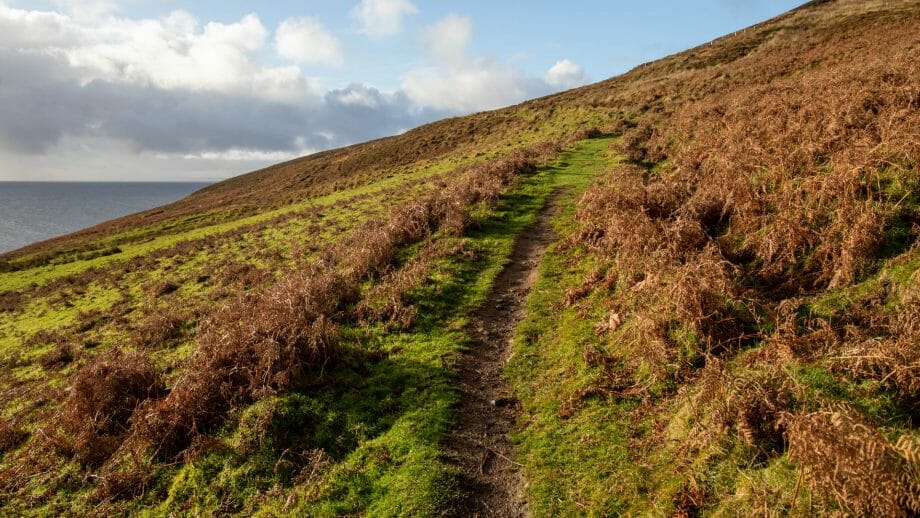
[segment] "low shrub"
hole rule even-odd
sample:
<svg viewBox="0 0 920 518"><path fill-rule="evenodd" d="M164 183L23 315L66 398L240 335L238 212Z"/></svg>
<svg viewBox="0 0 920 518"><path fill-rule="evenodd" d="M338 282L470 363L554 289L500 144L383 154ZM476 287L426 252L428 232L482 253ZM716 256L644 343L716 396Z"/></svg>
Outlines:
<svg viewBox="0 0 920 518"><path fill-rule="evenodd" d="M829 502L835 502L849 512L860 516L912 516L920 512L920 447L905 434L896 446L888 442L873 425L852 410L841 409L794 415L789 420L789 457L805 469L805 478L814 493Z"/></svg>
<svg viewBox="0 0 920 518"><path fill-rule="evenodd" d="M15 449L27 438L29 434L20 428L15 422L8 419L0 419L0 454L6 453Z"/></svg>
<svg viewBox="0 0 920 518"><path fill-rule="evenodd" d="M228 410L285 390L306 379L308 373L321 377L323 369L337 354L337 330L333 320L342 303L355 298L355 287L330 267L315 264L304 271L291 271L272 287L259 294L245 294L204 321L199 329L198 348L167 398L148 402L136 413L135 434L153 444L159 456L172 457L185 449L198 434L207 432L222 420Z"/></svg>
<svg viewBox="0 0 920 518"><path fill-rule="evenodd" d="M21 292L11 291L13 292L5 292L0 295L0 313L10 313L18 310L22 307L25 297Z"/></svg>
<svg viewBox="0 0 920 518"><path fill-rule="evenodd" d="M63 366L69 364L74 361L76 355L74 354L73 346L69 343L58 343L54 348L43 355L39 359L39 363L42 367L48 369Z"/></svg>
<svg viewBox="0 0 920 518"><path fill-rule="evenodd" d="M174 292L179 289L179 285L171 281L163 280L152 285L149 290L152 297L158 298Z"/></svg>
<svg viewBox="0 0 920 518"><path fill-rule="evenodd" d="M93 359L75 373L67 396L53 420L52 446L60 453L72 457L84 466L99 466L117 449L130 427L132 414L141 402L164 395L165 387L159 373L145 355L116 348Z"/></svg>
<svg viewBox="0 0 920 518"><path fill-rule="evenodd" d="M131 332L131 339L133 343L142 348L156 348L165 346L170 342L182 337L187 316L170 306L145 310L145 315L134 327Z"/></svg>

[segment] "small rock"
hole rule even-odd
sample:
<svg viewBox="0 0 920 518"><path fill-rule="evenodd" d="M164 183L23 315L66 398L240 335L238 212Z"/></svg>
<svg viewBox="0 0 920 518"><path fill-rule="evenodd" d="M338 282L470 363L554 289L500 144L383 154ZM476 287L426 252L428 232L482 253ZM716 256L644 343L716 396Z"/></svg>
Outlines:
<svg viewBox="0 0 920 518"><path fill-rule="evenodd" d="M490 401L492 406L499 407L503 407L514 406L517 402L515 398L511 397L500 397L496 399Z"/></svg>

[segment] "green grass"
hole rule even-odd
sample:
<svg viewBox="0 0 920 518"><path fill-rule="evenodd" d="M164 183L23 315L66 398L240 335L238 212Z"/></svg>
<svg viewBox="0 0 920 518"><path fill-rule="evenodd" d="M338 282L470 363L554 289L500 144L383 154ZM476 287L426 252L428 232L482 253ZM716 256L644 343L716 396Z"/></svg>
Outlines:
<svg viewBox="0 0 920 518"><path fill-rule="evenodd" d="M33 355L34 351L20 349L21 341L26 339L38 331L59 329L72 323L77 314L82 311L87 311L107 309L118 297L118 290L94 283L88 287L83 295L67 294L60 303L52 305L46 300L33 302L24 312L3 319L0 323L0 357L8 356L11 352L17 352L27 357Z"/></svg>
<svg viewBox="0 0 920 518"><path fill-rule="evenodd" d="M171 280L179 284L180 305L186 307L207 306L210 289L194 280L206 271L210 263L220 260L234 259L238 262L254 264L270 271L280 270L280 265L263 261L251 251L275 250L289 258L292 248L306 242L316 245L333 241L344 231L373 215L379 214L381 207L378 199L373 197L327 210L322 217L297 217L260 230L230 235L217 241L213 248L197 247L193 252L151 260L112 281L95 281L88 286L69 285L46 296L33 297L20 311L4 314L0 322L0 359L14 353L30 356L33 352L20 349L20 344L39 330L67 332L77 313L94 310L105 311L120 300L119 289L129 292L137 310L129 316L132 321L143 316L142 308L157 304L145 293L150 284L163 280ZM228 233L254 223L273 221L286 214L295 213L304 207L297 207L213 226L200 227L184 233L160 236L136 245L122 245L122 252L114 255L58 264L52 264L15 272L0 273L0 292L21 288L26 282L31 287L39 286L49 281L95 268L105 272L119 269L130 259L145 260L147 255L185 241L193 241ZM314 203L323 208L342 198L326 197ZM309 226L318 226L323 230L319 233L307 233ZM329 228L334 221L342 230L335 232ZM409 191L393 198L397 200L408 195Z"/></svg>
<svg viewBox="0 0 920 518"><path fill-rule="evenodd" d="M527 302L527 316L516 331L512 358L507 371L524 406L524 429L515 435L529 482L530 509L534 516L594 515L615 514L624 510L630 500L638 497L635 484L642 479L642 471L630 460L628 426L621 418L634 405L630 402L610 404L602 398L587 399L578 414L566 419L558 417L564 404L593 381L599 373L583 366L582 357L585 346L596 341L593 327L603 308L592 308L587 315L573 308L563 309L560 303L569 287L576 286L594 267L590 260L578 260L571 254L551 247L540 267L540 277ZM586 185L582 183L560 205L567 208L554 223L560 235L565 235L573 224L576 196ZM597 163L582 162L585 172L598 172ZM615 472L618 481L615 486L609 483Z"/></svg>
<svg viewBox="0 0 920 518"><path fill-rule="evenodd" d="M453 378L452 360L469 342L464 330L469 314L485 300L493 281L507 263L517 236L533 222L550 194L560 188L571 188L566 195L569 199L588 184L591 175L608 164L607 139L592 139L563 154L557 162L518 182L493 209L479 213L479 227L461 238L437 234L434 239L463 245L473 254L443 257L410 295L419 315L416 325L407 332L388 332L379 326L345 328L344 357L324 373L323 382L265 399L239 411L214 435L215 444L192 461L181 466L161 468L143 498L112 503L108 513L207 515L222 511L269 516L284 513L299 515L436 516L453 507L459 496L458 473L444 458L441 441L452 423L454 405L458 397ZM39 512L85 512L93 507L85 490L58 492ZM158 276L183 277L181 265L198 264L221 252L213 250L191 260L160 262ZM156 355L163 362L189 353L186 345ZM208 294L182 283L183 297L204 297ZM139 290L147 276L126 277L127 283ZM273 242L284 238L274 228L263 233ZM402 259L407 261L419 246L409 247ZM329 218L346 218L348 214L330 213Z"/></svg>
<svg viewBox="0 0 920 518"><path fill-rule="evenodd" d="M330 373L330 390L300 392L284 396L280 401L296 401L315 412L309 424L283 427L306 431L302 440L331 454L332 464L310 484L293 484L276 497L271 489L278 479L269 471L279 451L277 447L256 455L213 454L205 461L184 467L175 477L167 498L153 514L177 511L181 503L191 501L195 511L210 512L229 497L232 509L269 515L279 512L316 516L363 514L370 516L434 516L451 506L458 496L457 473L443 458L440 442L451 423L452 409L457 397L448 361L468 342L463 330L468 315L485 299L492 282L506 263L517 235L534 222L549 193L562 186L583 187L605 158L607 139L595 139L564 155L556 164L521 182L482 222L481 228L461 239L475 254L475 260L452 257L443 260L427 282L412 295L421 319L409 332L390 334L378 329L353 328L350 357ZM235 432L225 432L232 443L246 436L241 424ZM317 437L337 437L338 447L317 441ZM242 423L260 407L271 403L262 402L244 412ZM318 423L334 428L317 430Z"/></svg>
<svg viewBox="0 0 920 518"><path fill-rule="evenodd" d="M40 286L52 280L68 275L78 274L91 268L108 266L117 262L123 262L161 250L185 241L193 241L229 232L246 226L268 221L295 212L317 207L327 207L341 200L360 195L379 191L393 183L385 180L380 182L345 191L338 192L312 200L242 218L216 224L203 226L183 231L173 231L170 224L165 224L152 231L145 233L146 238L140 242L119 244L119 253L79 260L79 254L73 257L63 257L47 265L0 274L0 292L19 290L32 285ZM111 237L112 241L124 241L133 233L139 231L133 230Z"/></svg>

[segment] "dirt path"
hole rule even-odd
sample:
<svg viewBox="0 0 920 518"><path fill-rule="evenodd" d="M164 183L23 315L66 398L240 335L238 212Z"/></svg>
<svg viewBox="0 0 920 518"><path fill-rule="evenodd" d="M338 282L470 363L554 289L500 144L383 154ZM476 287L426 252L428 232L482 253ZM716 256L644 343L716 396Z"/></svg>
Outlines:
<svg viewBox="0 0 920 518"><path fill-rule="evenodd" d="M474 341L470 349L460 357L457 365L461 398L457 413L457 424L448 439L448 450L463 472L467 497L460 510L460 516L520 517L529 515L524 494L525 483L522 467L513 460L515 454L508 435L515 423L520 408L503 374L503 369L511 351L511 342L515 328L525 315L525 299L536 280L538 267L548 246L556 236L549 222L556 207L557 191L548 200L534 225L522 232L515 243L510 264L498 275L487 300L472 318L469 332Z"/></svg>

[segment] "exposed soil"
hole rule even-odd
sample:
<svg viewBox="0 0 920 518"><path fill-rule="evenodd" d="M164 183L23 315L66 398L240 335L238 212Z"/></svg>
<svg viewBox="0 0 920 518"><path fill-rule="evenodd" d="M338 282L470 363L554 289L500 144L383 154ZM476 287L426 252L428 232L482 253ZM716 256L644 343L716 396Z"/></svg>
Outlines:
<svg viewBox="0 0 920 518"><path fill-rule="evenodd" d="M538 267L548 246L556 236L550 222L556 206L557 191L550 198L539 214L536 223L521 233L515 244L509 264L498 276L486 301L473 317L468 331L474 343L458 360L457 366L461 399L457 412L457 424L448 438L448 449L453 459L462 470L466 496L458 511L461 516L521 517L529 515L524 494L525 482L522 466L514 461L514 449L508 436L515 424L520 407L502 371L511 353L511 342L515 328L525 315L525 300L537 277Z"/></svg>

